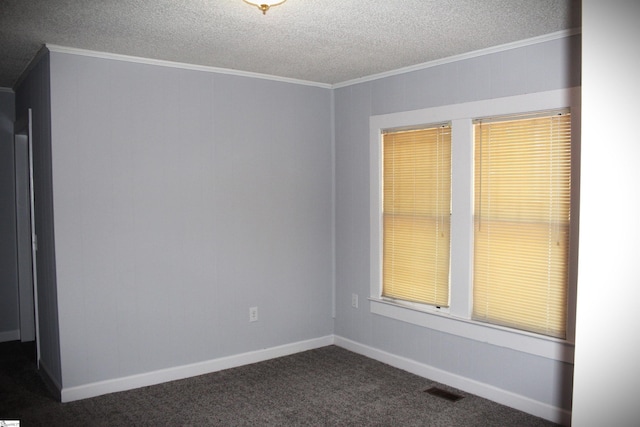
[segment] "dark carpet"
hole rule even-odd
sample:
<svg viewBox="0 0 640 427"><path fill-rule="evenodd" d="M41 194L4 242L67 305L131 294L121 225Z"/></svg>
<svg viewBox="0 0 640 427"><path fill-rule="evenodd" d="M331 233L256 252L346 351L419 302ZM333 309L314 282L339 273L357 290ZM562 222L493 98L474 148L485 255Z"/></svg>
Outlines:
<svg viewBox="0 0 640 427"><path fill-rule="evenodd" d="M38 375L33 359L34 347L13 342L0 344L0 420L19 419L22 426L327 426L553 426L550 422L386 365L335 346L330 346L255 364L191 378L67 403L56 402ZM463 398L456 401L448 399L449 395L438 389ZM425 392L435 386L438 390Z"/></svg>

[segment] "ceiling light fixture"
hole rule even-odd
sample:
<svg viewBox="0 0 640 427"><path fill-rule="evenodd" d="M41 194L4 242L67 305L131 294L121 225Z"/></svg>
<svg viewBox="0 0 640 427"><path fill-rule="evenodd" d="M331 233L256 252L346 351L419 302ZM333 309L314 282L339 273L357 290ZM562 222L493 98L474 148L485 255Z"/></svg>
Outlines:
<svg viewBox="0 0 640 427"><path fill-rule="evenodd" d="M256 7L262 11L263 15L265 15L268 10L272 7L277 6L283 4L286 0L264 1L264 0L257 2L245 0L243 0L244 2L248 4Z"/></svg>

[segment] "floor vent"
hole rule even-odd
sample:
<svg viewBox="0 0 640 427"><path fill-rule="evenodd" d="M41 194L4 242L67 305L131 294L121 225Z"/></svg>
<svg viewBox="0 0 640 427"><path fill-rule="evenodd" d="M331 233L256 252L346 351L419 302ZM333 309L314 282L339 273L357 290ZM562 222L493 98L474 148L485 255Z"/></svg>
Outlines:
<svg viewBox="0 0 640 427"><path fill-rule="evenodd" d="M453 393L437 387L433 387L426 390L425 391L425 392L430 394L450 401L455 402L463 398L463 396Z"/></svg>

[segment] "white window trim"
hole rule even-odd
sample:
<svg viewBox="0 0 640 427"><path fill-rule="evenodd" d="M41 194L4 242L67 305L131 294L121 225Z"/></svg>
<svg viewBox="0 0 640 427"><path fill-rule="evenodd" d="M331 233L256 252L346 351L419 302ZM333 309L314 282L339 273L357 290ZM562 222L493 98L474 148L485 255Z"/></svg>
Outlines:
<svg viewBox="0 0 640 427"><path fill-rule="evenodd" d="M567 327L567 339L563 340L509 328L471 320L472 305L473 257L473 133L472 120L477 118L565 108L570 108L572 115L572 140L580 141L580 87L572 88L480 101L374 116L370 116L370 270L370 305L372 313L451 334L556 360L573 363L573 354L575 327L571 319L575 319L575 289L576 277L569 277L569 323ZM382 131L386 130L449 121L452 126L452 192L450 310L439 310L435 308L424 308L387 300L381 297L382 258L381 186L382 172ZM571 237L570 271L575 275L577 263L577 235ZM577 225L577 203L572 200L572 222ZM574 194L578 193L577 182Z"/></svg>

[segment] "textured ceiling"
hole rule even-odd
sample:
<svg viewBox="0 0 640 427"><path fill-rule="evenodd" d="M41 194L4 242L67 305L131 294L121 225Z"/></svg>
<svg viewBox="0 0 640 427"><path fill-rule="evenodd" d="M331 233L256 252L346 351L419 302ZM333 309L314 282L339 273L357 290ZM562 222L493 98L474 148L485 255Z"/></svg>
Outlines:
<svg viewBox="0 0 640 427"><path fill-rule="evenodd" d="M322 83L333 84L538 36L580 27L580 0L290 0L265 14L240 0L0 0L0 87L11 87L44 43L61 46L258 73Z"/></svg>

